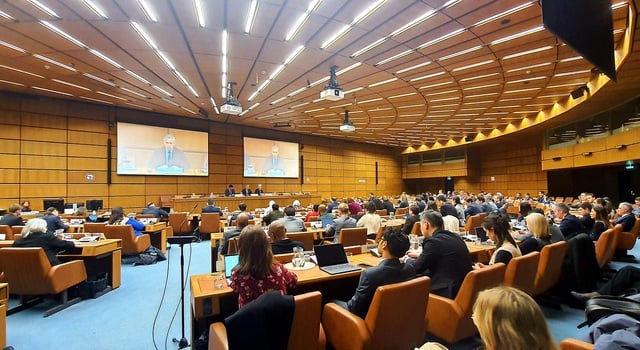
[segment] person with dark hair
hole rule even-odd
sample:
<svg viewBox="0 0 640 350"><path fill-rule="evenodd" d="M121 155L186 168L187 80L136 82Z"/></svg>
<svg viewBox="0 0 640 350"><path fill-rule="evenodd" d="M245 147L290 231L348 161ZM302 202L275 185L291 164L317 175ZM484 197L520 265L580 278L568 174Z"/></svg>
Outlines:
<svg viewBox="0 0 640 350"><path fill-rule="evenodd" d="M17 204L12 204L8 210L8 214L4 215L0 220L0 225L17 226L21 226L24 224L22 218L20 217L21 213L21 206Z"/></svg>
<svg viewBox="0 0 640 350"><path fill-rule="evenodd" d="M595 221L594 220L591 216L592 207L593 207L591 203L589 202L583 202L578 205L578 209L580 213L579 219L585 228L586 232L592 232Z"/></svg>
<svg viewBox="0 0 640 350"><path fill-rule="evenodd" d="M223 233L223 239L222 243L220 247L220 254L227 254L228 250L228 242L231 238L239 236L241 232L249 223L249 219L247 214L242 213L237 216L237 226L230 228ZM261 232L264 234L264 231Z"/></svg>
<svg viewBox="0 0 640 350"><path fill-rule="evenodd" d="M130 225L133 227L135 236L141 236L145 226L144 224L136 220L135 221L135 217L124 217L123 207L117 206L112 208L110 217L107 223L110 225Z"/></svg>
<svg viewBox="0 0 640 350"><path fill-rule="evenodd" d="M163 217L168 218L169 214L164 210L163 209L158 207L152 202L148 202L146 208L143 209L142 214L147 214L154 215L155 218L159 218Z"/></svg>
<svg viewBox="0 0 640 350"><path fill-rule="evenodd" d="M227 189L225 191L225 195L226 197L230 197L235 196L236 193L235 192L234 186L233 184L229 184Z"/></svg>
<svg viewBox="0 0 640 350"><path fill-rule="evenodd" d="M276 220L280 219L284 217L284 213L280 210L280 208L278 204L274 202L271 206L271 210L267 215L262 218L264 224L267 225Z"/></svg>
<svg viewBox="0 0 640 350"><path fill-rule="evenodd" d="M356 224L357 227L363 227L367 228L367 238L375 238L379 229L381 225L381 218L376 212L376 208L375 204L371 201L369 201L366 206L367 213L358 220Z"/></svg>
<svg viewBox="0 0 640 350"><path fill-rule="evenodd" d="M489 262L489 266L495 263L503 263L507 265L513 257L521 256L522 254L516 242L510 233L510 221L507 215L501 214L491 214L483 219L482 226L491 240L496 243L496 248ZM475 263L474 269L482 268L485 265L481 263Z"/></svg>
<svg viewBox="0 0 640 350"><path fill-rule="evenodd" d="M234 221L236 221L239 214L244 213L247 215L249 220L250 220L254 219L254 215L246 211L248 206L244 203L240 203L239 202L238 207L239 212L234 213L233 215L229 215L228 220L229 224L230 224Z"/></svg>
<svg viewBox="0 0 640 350"><path fill-rule="evenodd" d="M387 215L391 215L390 214L395 212L395 208L387 196L383 196L382 199L382 204L383 208L381 209L386 209L387 211Z"/></svg>
<svg viewBox="0 0 640 350"><path fill-rule="evenodd" d="M453 204L456 211L456 215L458 218L460 227L464 227L466 222L465 218L464 209L463 205L462 204L460 196L456 195L455 194L452 198Z"/></svg>
<svg viewBox="0 0 640 350"><path fill-rule="evenodd" d="M319 204L313 204L312 209L313 210L309 212L305 215L304 222L309 222L310 217L315 216L319 217L320 216L318 212L319 206Z"/></svg>
<svg viewBox="0 0 640 350"><path fill-rule="evenodd" d="M46 209L45 214L41 218L46 221L47 225L47 233L52 234L57 230L61 229L63 232L70 227L64 223L59 216L58 210L54 207L50 207Z"/></svg>
<svg viewBox="0 0 640 350"><path fill-rule="evenodd" d="M417 273L431 277L431 293L454 299L466 275L472 269L472 261L469 250L463 240L456 234L442 229L443 221L441 214L435 211L427 210L420 215L421 231L424 237L421 253L411 251L407 252L407 256L404 260L409 264L413 265Z"/></svg>
<svg viewBox="0 0 640 350"><path fill-rule="evenodd" d="M33 210L30 207L30 202L26 200L21 203L21 212L30 212Z"/></svg>
<svg viewBox="0 0 640 350"><path fill-rule="evenodd" d="M640 289L640 268L632 265L627 265L622 268L610 279L603 285L595 291L586 293L579 293L574 291L570 291L572 296L581 301L585 301L592 298L604 295L620 296L627 293L637 294Z"/></svg>
<svg viewBox="0 0 640 350"><path fill-rule="evenodd" d="M422 195L417 195L416 198L416 203L420 209L420 212L422 212L424 211L426 207L426 203Z"/></svg>
<svg viewBox="0 0 640 350"><path fill-rule="evenodd" d="M250 185L247 184L243 190L241 192L243 196L250 196L252 193L251 188L250 190Z"/></svg>
<svg viewBox="0 0 640 350"><path fill-rule="evenodd" d="M332 213L333 211L333 209L337 209L338 205L340 204L335 196L331 198L331 202L327 207L327 213Z"/></svg>
<svg viewBox="0 0 640 350"><path fill-rule="evenodd" d="M279 291L282 295L286 295L288 289L294 288L297 283L297 277L294 273L290 272L279 262L274 258L269 241L267 236L261 227L254 225L248 225L242 229L238 242L239 250L239 259L238 264L233 270L231 276L231 282L230 286L238 296L238 306L241 308L250 302L269 291Z"/></svg>
<svg viewBox="0 0 640 350"><path fill-rule="evenodd" d="M371 192L370 195L368 202L373 202L376 208L376 210L380 210L384 209L383 203L379 198L375 196L373 192ZM352 213L352 215L356 215L354 214Z"/></svg>
<svg viewBox="0 0 640 350"><path fill-rule="evenodd" d="M570 209L568 205L564 203L557 203L554 207L554 212L557 219L561 220L559 226L560 230L564 236L566 240L570 239L578 234L586 231L584 227L578 218L574 215L570 213Z"/></svg>
<svg viewBox="0 0 640 350"><path fill-rule="evenodd" d="M384 231L382 238L378 243L378 250L382 256L382 260L377 266L366 269L361 273L359 283L354 295L348 302L336 301L337 304L343 307L361 318L365 318L376 290L380 286L407 281L415 277L416 273L412 265L402 263L399 259L408 250L410 245L408 237L404 235L397 229L390 228Z"/></svg>
<svg viewBox="0 0 640 350"><path fill-rule="evenodd" d="M22 230L22 236L13 243L12 247L42 247L51 265L57 265L62 263L57 257L57 254L60 252L73 249L76 245L72 242L59 239L54 235L47 232L48 225L46 221L40 218L35 218L29 220Z"/></svg>
<svg viewBox="0 0 640 350"><path fill-rule="evenodd" d="M202 207L201 213L219 213L221 217L223 214L223 213L220 207L214 205L214 202L215 204L214 198L209 198L207 202L207 206Z"/></svg>
<svg viewBox="0 0 640 350"><path fill-rule="evenodd" d="M591 233L590 231L590 236L593 241L597 241L601 234L608 229L612 228L611 222L608 217L608 214L605 207L601 205L596 204L591 211L591 217L594 221L594 223Z"/></svg>
<svg viewBox="0 0 640 350"><path fill-rule="evenodd" d="M466 206L466 207L464 211L465 218L467 219L471 216L476 215L482 212L482 208L476 203L476 198L472 196L465 198Z"/></svg>
<svg viewBox="0 0 640 350"><path fill-rule="evenodd" d="M293 206L287 206L284 210L284 217L277 220L277 222L281 222L285 227L287 232L307 232L303 221L295 216L295 210ZM272 221L272 223L276 222L276 221Z"/></svg>
<svg viewBox="0 0 640 350"><path fill-rule="evenodd" d="M429 210L438 211L437 205L436 205L435 201L432 200L428 200L426 204L425 210Z"/></svg>
<svg viewBox="0 0 640 350"><path fill-rule="evenodd" d="M525 218L529 213L532 209L530 202L526 201L522 201L519 206L519 214L518 219L517 217L518 222L522 222L526 219Z"/></svg>
<svg viewBox="0 0 640 350"><path fill-rule="evenodd" d="M286 236L287 230L283 223L279 220L269 225L268 234L272 241L271 246L273 254L284 254L293 252L293 248L298 247L304 249L304 244L301 242L292 240Z"/></svg>
<svg viewBox="0 0 640 350"><path fill-rule="evenodd" d="M415 223L420 221L420 210L418 206L414 204L409 207L408 217L405 220L405 222L402 228L402 233L408 236L411 232Z"/></svg>

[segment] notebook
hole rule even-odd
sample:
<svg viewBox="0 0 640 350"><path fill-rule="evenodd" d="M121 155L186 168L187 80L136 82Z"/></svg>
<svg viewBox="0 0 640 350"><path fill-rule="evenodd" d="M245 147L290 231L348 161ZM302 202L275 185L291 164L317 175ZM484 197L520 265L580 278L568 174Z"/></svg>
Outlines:
<svg viewBox="0 0 640 350"><path fill-rule="evenodd" d="M321 270L332 275L342 273L361 270L361 268L349 263L342 244L326 244L324 245L318 245L314 246L314 250L317 262L320 269Z"/></svg>
<svg viewBox="0 0 640 350"><path fill-rule="evenodd" d="M231 274L234 268L238 265L239 259L239 255L237 254L232 254L230 255L225 255L224 258L225 273L225 277L227 280L228 285L230 285L231 281Z"/></svg>

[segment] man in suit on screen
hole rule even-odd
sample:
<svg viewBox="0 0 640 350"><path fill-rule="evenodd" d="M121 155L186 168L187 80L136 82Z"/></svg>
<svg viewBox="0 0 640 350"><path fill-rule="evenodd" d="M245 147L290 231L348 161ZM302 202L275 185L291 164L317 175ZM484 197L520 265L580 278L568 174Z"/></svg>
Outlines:
<svg viewBox="0 0 640 350"><path fill-rule="evenodd" d="M155 150L149 162L149 167L161 173L181 173L190 168L189 163L183 151L175 147L176 140L174 135L167 133L163 139L163 146Z"/></svg>

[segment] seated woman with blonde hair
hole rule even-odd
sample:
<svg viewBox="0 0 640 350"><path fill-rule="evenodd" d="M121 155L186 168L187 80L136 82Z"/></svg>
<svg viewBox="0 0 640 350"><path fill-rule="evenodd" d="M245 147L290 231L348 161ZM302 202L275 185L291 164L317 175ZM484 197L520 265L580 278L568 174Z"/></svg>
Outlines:
<svg viewBox="0 0 640 350"><path fill-rule="evenodd" d="M474 305L472 319L478 329L486 350L500 350L504 349L517 350L554 350L558 349L549 331L544 315L536 302L527 294L515 288L503 286L492 288L480 292Z"/></svg>

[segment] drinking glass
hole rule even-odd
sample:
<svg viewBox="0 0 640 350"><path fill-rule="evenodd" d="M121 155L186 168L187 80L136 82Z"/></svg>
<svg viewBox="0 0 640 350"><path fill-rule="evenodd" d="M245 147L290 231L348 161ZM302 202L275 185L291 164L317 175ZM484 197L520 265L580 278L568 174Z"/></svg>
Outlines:
<svg viewBox="0 0 640 350"><path fill-rule="evenodd" d="M294 255L292 259L292 264L294 268L300 268L304 267L305 263L305 258L303 252L303 248L299 247L294 247L293 249Z"/></svg>

